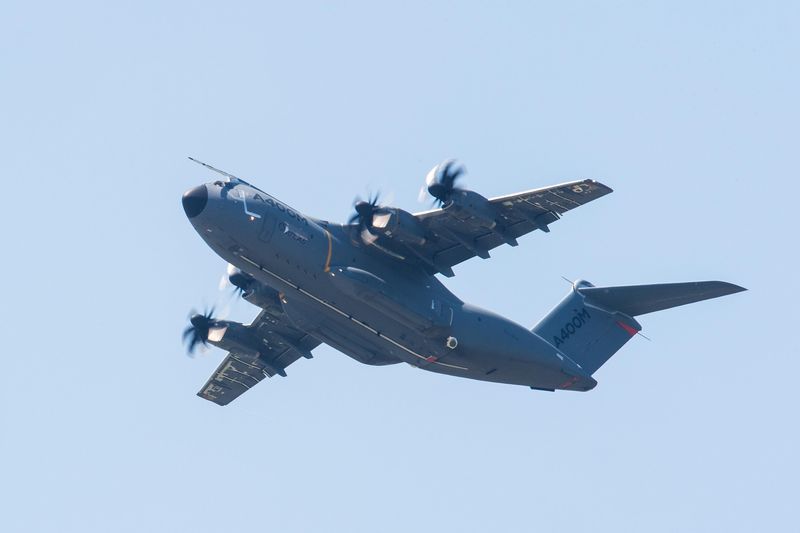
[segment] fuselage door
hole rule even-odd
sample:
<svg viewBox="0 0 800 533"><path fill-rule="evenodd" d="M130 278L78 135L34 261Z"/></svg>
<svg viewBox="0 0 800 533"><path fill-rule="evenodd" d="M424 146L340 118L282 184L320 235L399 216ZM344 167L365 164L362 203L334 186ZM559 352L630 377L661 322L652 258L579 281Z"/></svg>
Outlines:
<svg viewBox="0 0 800 533"><path fill-rule="evenodd" d="M452 325L454 313L452 308L448 303L443 301L438 298L431 299L431 317L432 321L436 326L443 327L448 327Z"/></svg>
<svg viewBox="0 0 800 533"><path fill-rule="evenodd" d="M262 215L263 223L261 231L259 235L259 239L264 242L270 242L275 230L276 222L275 218L269 210L265 210L267 211Z"/></svg>

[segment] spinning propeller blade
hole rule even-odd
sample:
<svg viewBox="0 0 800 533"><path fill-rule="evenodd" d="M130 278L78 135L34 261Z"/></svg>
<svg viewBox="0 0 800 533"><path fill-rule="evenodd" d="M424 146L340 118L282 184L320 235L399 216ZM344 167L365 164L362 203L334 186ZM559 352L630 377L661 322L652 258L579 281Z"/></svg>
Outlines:
<svg viewBox="0 0 800 533"><path fill-rule="evenodd" d="M217 319L213 317L214 309L213 307L202 315L192 310L190 313L190 321L191 325L186 328L182 334L182 338L185 343L188 341L187 348L187 355L192 356L197 345L208 346L208 338L210 329L216 325Z"/></svg>
<svg viewBox="0 0 800 533"><path fill-rule="evenodd" d="M456 167L456 160L448 160L434 167L426 176L425 185L420 192L420 198L424 199L424 189L434 198L434 204L438 204L440 207L444 205L449 201L452 194L460 189L455 186L455 182L461 175L465 173L465 168L461 166Z"/></svg>
<svg viewBox="0 0 800 533"><path fill-rule="evenodd" d="M381 208L379 204L379 194L370 195L367 201L356 198L353 205L355 211L348 220L348 224L355 225L355 232L360 240L369 246L377 240L378 235L372 233L373 221L375 215Z"/></svg>

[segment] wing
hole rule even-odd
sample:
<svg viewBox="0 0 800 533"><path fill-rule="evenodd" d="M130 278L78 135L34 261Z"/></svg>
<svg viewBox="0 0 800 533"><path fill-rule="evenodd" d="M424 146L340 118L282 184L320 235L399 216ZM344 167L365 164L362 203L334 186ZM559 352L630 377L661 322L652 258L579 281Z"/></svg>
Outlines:
<svg viewBox="0 0 800 533"><path fill-rule="evenodd" d="M407 247L430 271L442 273L447 276L453 276L452 267L476 255L488 259L490 250L503 244L517 245L516 239L534 230L549 232L549 224L559 219L562 214L612 192L611 188L594 180L586 179L489 199L489 203L497 214L497 227L489 229L474 217L454 209L437 209L413 215L425 226L430 237L421 245Z"/></svg>
<svg viewBox="0 0 800 533"><path fill-rule="evenodd" d="M285 368L301 357L311 358L310 352L319 345L320 341L293 327L284 314L276 314L264 309L247 328L252 329L261 340L264 346L261 356L255 359L231 351L199 392L198 396L223 406L229 403L264 379L277 374L285 376Z"/></svg>

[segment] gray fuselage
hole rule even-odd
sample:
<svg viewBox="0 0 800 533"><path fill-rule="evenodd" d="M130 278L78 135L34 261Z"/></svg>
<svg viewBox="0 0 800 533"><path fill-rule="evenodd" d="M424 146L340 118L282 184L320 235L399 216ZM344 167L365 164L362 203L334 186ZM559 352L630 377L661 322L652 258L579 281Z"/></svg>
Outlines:
<svg viewBox="0 0 800 533"><path fill-rule="evenodd" d="M282 309L296 327L362 363L381 366L403 362L430 371L485 381L524 385L540 389L590 390L597 382L550 343L513 321L461 301L436 278L387 250L365 244L355 237L351 226L329 223L306 216L242 181L221 182L217 181L187 191L187 197L196 199L187 213L195 229L218 255L265 285L279 291Z"/></svg>

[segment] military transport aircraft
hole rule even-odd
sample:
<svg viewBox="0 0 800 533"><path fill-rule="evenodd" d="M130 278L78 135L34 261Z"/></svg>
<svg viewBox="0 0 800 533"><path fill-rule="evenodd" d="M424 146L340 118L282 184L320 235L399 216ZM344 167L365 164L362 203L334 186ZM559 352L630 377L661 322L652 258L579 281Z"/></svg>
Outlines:
<svg viewBox="0 0 800 533"><path fill-rule="evenodd" d="M230 352L197 395L224 406L269 376L286 376L286 368L324 343L367 365L389 365L403 362L430 371L479 380L527 386L537 390L589 391L597 385L592 375L642 327L634 316L743 291L738 285L715 281L597 288L587 281L575 280L567 296L531 329L462 301L443 285L435 274L452 277L454 266L472 257L489 258L490 250L504 244L516 247L518 238L535 230L546 232L564 213L612 192L608 186L589 178L490 199L455 184L463 170L450 160L436 166L426 175L425 186L439 208L415 214L379 204L377 198L357 202L348 224L331 223L304 215L242 179L190 158L225 178L189 189L181 200L191 224L212 250L229 263L228 278L244 299L262 310L250 325L215 318L212 313L194 314L184 336L190 352L199 344L210 344Z"/></svg>

